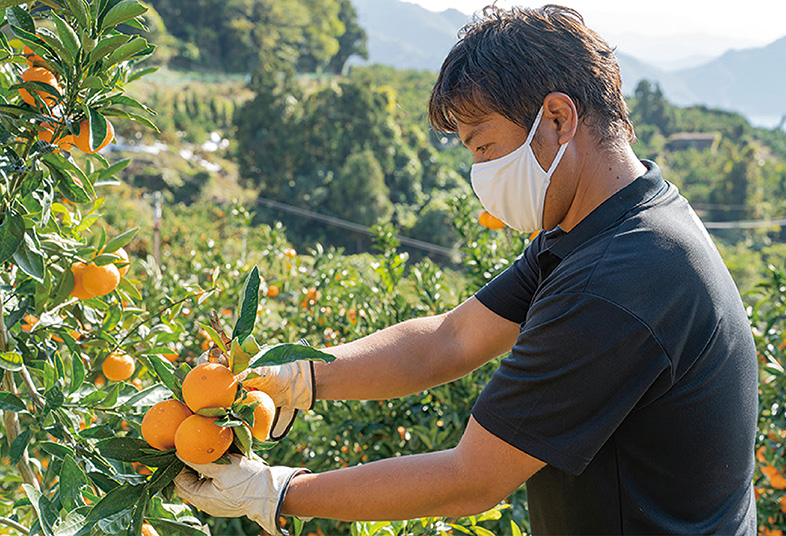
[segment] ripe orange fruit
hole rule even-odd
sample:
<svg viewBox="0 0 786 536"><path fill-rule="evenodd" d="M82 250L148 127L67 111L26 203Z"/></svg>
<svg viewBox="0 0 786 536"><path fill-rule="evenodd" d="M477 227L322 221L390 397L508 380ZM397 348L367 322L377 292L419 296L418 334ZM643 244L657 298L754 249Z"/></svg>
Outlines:
<svg viewBox="0 0 786 536"><path fill-rule="evenodd" d="M173 363L177 361L179 356L176 352L172 351L163 354L161 355L169 361Z"/></svg>
<svg viewBox="0 0 786 536"><path fill-rule="evenodd" d="M89 299L95 297L95 294L87 291L83 285L83 275L87 265L80 261L72 263L71 268L74 278L74 287L70 294L71 297L75 297L79 299Z"/></svg>
<svg viewBox="0 0 786 536"><path fill-rule="evenodd" d="M125 276L129 270L130 265L129 256L127 252L122 247L117 249L114 254L122 258L122 260L115 264L125 265L118 268L121 277Z"/></svg>
<svg viewBox="0 0 786 536"><path fill-rule="evenodd" d="M26 58L26 61L29 67L40 66L48 69L49 67L47 63L29 47L27 45L23 45L23 54Z"/></svg>
<svg viewBox="0 0 786 536"><path fill-rule="evenodd" d="M41 128L38 132L38 136L40 140L56 145L65 151L70 151L74 146L76 137L72 134L62 135L53 141L54 131L56 127L48 123L41 123Z"/></svg>
<svg viewBox="0 0 786 536"><path fill-rule="evenodd" d="M86 291L94 296L103 296L112 292L118 285L120 281L120 274L118 268L113 264L108 264L100 266L92 263L87 265L82 274L82 285Z"/></svg>
<svg viewBox="0 0 786 536"><path fill-rule="evenodd" d="M478 222L483 226L490 229L495 230L503 229L505 227L505 223L488 212L488 211L484 210L478 215Z"/></svg>
<svg viewBox="0 0 786 536"><path fill-rule="evenodd" d="M89 120L83 120L79 126L79 133L75 141L76 147L82 151L89 154L97 152L106 146L113 140L115 135L112 123L107 120L107 130L105 138L98 145L95 149L91 149L90 144L90 125Z"/></svg>
<svg viewBox="0 0 786 536"><path fill-rule="evenodd" d="M54 74L48 70L42 67L30 67L21 74L21 78L25 82L33 81L46 83L56 89L60 93L61 89ZM41 90L35 90L39 97L50 106L54 105L57 101L56 96ZM19 89L19 94L26 103L35 106L36 102L35 97L25 89Z"/></svg>
<svg viewBox="0 0 786 536"><path fill-rule="evenodd" d="M237 380L228 368L218 363L203 363L190 371L183 380L182 389L183 399L191 411L196 412L203 408L218 407L228 408L234 402L238 387Z"/></svg>
<svg viewBox="0 0 786 536"><path fill-rule="evenodd" d="M20 326L22 331L31 332L36 323L37 324L39 320L35 315L25 314L23 318L22 322Z"/></svg>
<svg viewBox="0 0 786 536"><path fill-rule="evenodd" d="M107 379L114 381L125 381L133 375L135 368L135 362L133 358L124 352L120 351L116 351L108 355L102 363L102 372Z"/></svg>
<svg viewBox="0 0 786 536"><path fill-rule="evenodd" d="M268 288L267 295L269 297L276 297L280 292L280 290L278 286L274 285L270 285Z"/></svg>
<svg viewBox="0 0 786 536"><path fill-rule="evenodd" d="M193 414L186 405L175 399L170 399L155 404L146 412L141 424L142 435L149 445L158 450L167 450L175 446L175 433L182 422Z"/></svg>
<svg viewBox="0 0 786 536"><path fill-rule="evenodd" d="M196 464L203 464L212 463L222 456L233 442L234 434L231 428L225 428L215 424L215 418L206 417L194 414L186 418L177 429L175 436L175 447L179 456L186 462Z"/></svg>
<svg viewBox="0 0 786 536"><path fill-rule="evenodd" d="M250 428L252 436L263 441L268 438L272 425L276 410L275 404L272 399L267 393L257 390L248 392L245 403L259 402L254 411L254 425Z"/></svg>
<svg viewBox="0 0 786 536"><path fill-rule="evenodd" d="M144 536L159 536L159 534L153 526L146 522L142 524L141 535Z"/></svg>

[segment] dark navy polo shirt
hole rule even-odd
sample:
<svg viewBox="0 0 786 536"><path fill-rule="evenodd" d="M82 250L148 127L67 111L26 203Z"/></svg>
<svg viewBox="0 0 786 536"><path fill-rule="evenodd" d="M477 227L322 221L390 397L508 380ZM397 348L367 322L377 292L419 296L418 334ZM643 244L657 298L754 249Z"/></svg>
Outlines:
<svg viewBox="0 0 786 536"><path fill-rule="evenodd" d="M548 465L526 482L532 531L537 534L756 534L756 517L752 484L758 403L756 353L748 319L735 284L702 224L676 187L664 181L656 164L644 161L649 171L607 200L567 233L558 228L540 234L513 265L475 294L488 309L521 325L517 342L481 394L471 414L491 433Z"/></svg>

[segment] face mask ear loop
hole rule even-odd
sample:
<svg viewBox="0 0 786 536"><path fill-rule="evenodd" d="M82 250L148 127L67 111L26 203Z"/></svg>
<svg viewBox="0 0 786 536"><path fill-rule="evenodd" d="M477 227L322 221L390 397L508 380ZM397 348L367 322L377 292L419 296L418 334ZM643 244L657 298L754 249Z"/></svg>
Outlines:
<svg viewBox="0 0 786 536"><path fill-rule="evenodd" d="M555 170L561 159L566 149L569 142L564 143L566 144L561 145L556 156L555 157L546 175L550 178Z"/></svg>
<svg viewBox="0 0 786 536"><path fill-rule="evenodd" d="M534 121L531 128L527 139L523 145L528 147L531 143L541 119L544 111L542 105Z"/></svg>

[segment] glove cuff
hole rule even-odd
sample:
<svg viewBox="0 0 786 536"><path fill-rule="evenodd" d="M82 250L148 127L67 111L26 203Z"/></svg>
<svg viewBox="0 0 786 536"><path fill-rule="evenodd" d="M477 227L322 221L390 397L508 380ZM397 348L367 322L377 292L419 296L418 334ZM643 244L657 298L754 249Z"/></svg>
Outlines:
<svg viewBox="0 0 786 536"><path fill-rule="evenodd" d="M309 469L301 468L297 468L291 472L283 483L279 496L278 503L275 512L275 527L278 532L284 536L289 536L289 532L280 526L281 511L287 490L293 478L298 475L304 473L310 473ZM312 518L298 518L306 522Z"/></svg>

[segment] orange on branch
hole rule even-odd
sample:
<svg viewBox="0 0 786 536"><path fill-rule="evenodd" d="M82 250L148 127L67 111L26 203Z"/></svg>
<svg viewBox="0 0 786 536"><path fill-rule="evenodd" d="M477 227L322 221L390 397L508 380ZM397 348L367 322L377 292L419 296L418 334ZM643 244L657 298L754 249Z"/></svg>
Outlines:
<svg viewBox="0 0 786 536"><path fill-rule="evenodd" d="M270 297L275 297L279 295L280 291L279 287L275 285L270 285L268 288L267 292L267 296Z"/></svg>
<svg viewBox="0 0 786 536"><path fill-rule="evenodd" d="M178 428L185 419L193 414L185 404L175 399L171 399L156 403L146 412L141 424L142 435L149 445L159 450L167 450L175 446L175 434Z"/></svg>
<svg viewBox="0 0 786 536"><path fill-rule="evenodd" d="M254 425L250 427L251 432L253 437L263 441L267 440L271 430L276 411L276 406L272 399L267 393L257 390L248 392L245 402L248 403L259 402L254 411Z"/></svg>
<svg viewBox="0 0 786 536"><path fill-rule="evenodd" d="M28 46L24 44L23 49L23 54L26 58L26 61L29 67L33 67L38 66L48 69L51 67L36 53Z"/></svg>
<svg viewBox="0 0 786 536"><path fill-rule="evenodd" d="M26 332L30 332L38 322L39 320L35 315L25 314L22 321L20 325L21 329Z"/></svg>
<svg viewBox="0 0 786 536"><path fill-rule="evenodd" d="M56 145L65 151L70 151L74 146L76 138L73 134L62 134L56 139L54 139L54 131L56 127L48 123L40 123L42 128L38 130L38 136L40 140Z"/></svg>
<svg viewBox="0 0 786 536"><path fill-rule="evenodd" d="M105 377L112 381L125 381L133 375L135 368L135 362L133 358L124 352L119 351L109 354L102 363L102 371Z"/></svg>
<svg viewBox="0 0 786 536"><path fill-rule="evenodd" d="M183 380L182 389L183 399L191 411L196 412L203 408L218 407L226 408L232 405L235 399L238 387L238 381L227 367L217 363L203 363L190 371Z"/></svg>
<svg viewBox="0 0 786 536"><path fill-rule="evenodd" d="M175 447L179 456L186 462L194 464L205 464L214 462L224 454L232 443L234 438L234 434L231 428L225 428L215 424L215 418L206 417L194 414L186 418L177 429L175 436Z"/></svg>
<svg viewBox="0 0 786 536"><path fill-rule="evenodd" d="M91 148L90 142L91 134L89 120L83 120L79 125L79 133L75 140L75 144L77 148L86 153L91 154L99 151L109 144L113 140L115 135L114 128L111 122L107 120L107 130L104 139L99 143L95 149Z"/></svg>
<svg viewBox="0 0 786 536"><path fill-rule="evenodd" d="M71 270L74 277L74 286L70 294L71 297L75 297L79 299L90 299L97 295L86 290L83 285L83 274L88 265L78 260L71 265Z"/></svg>
<svg viewBox="0 0 786 536"><path fill-rule="evenodd" d="M85 290L95 296L103 296L112 292L118 285L120 281L120 274L118 268L113 264L108 264L100 266L90 262L84 270L82 274L82 284Z"/></svg>
<svg viewBox="0 0 786 536"><path fill-rule="evenodd" d="M30 67L21 74L21 77L24 82L41 82L50 85L60 93L61 89L54 74L48 70L42 67ZM50 106L54 105L57 101L56 97L50 93L42 90L34 90L45 103ZM19 94L26 103L34 106L37 104L34 96L25 89L19 89Z"/></svg>
<svg viewBox="0 0 786 536"><path fill-rule="evenodd" d="M505 227L505 223L500 220L484 209L478 216L478 222L483 226L490 229L495 230L503 229Z"/></svg>

